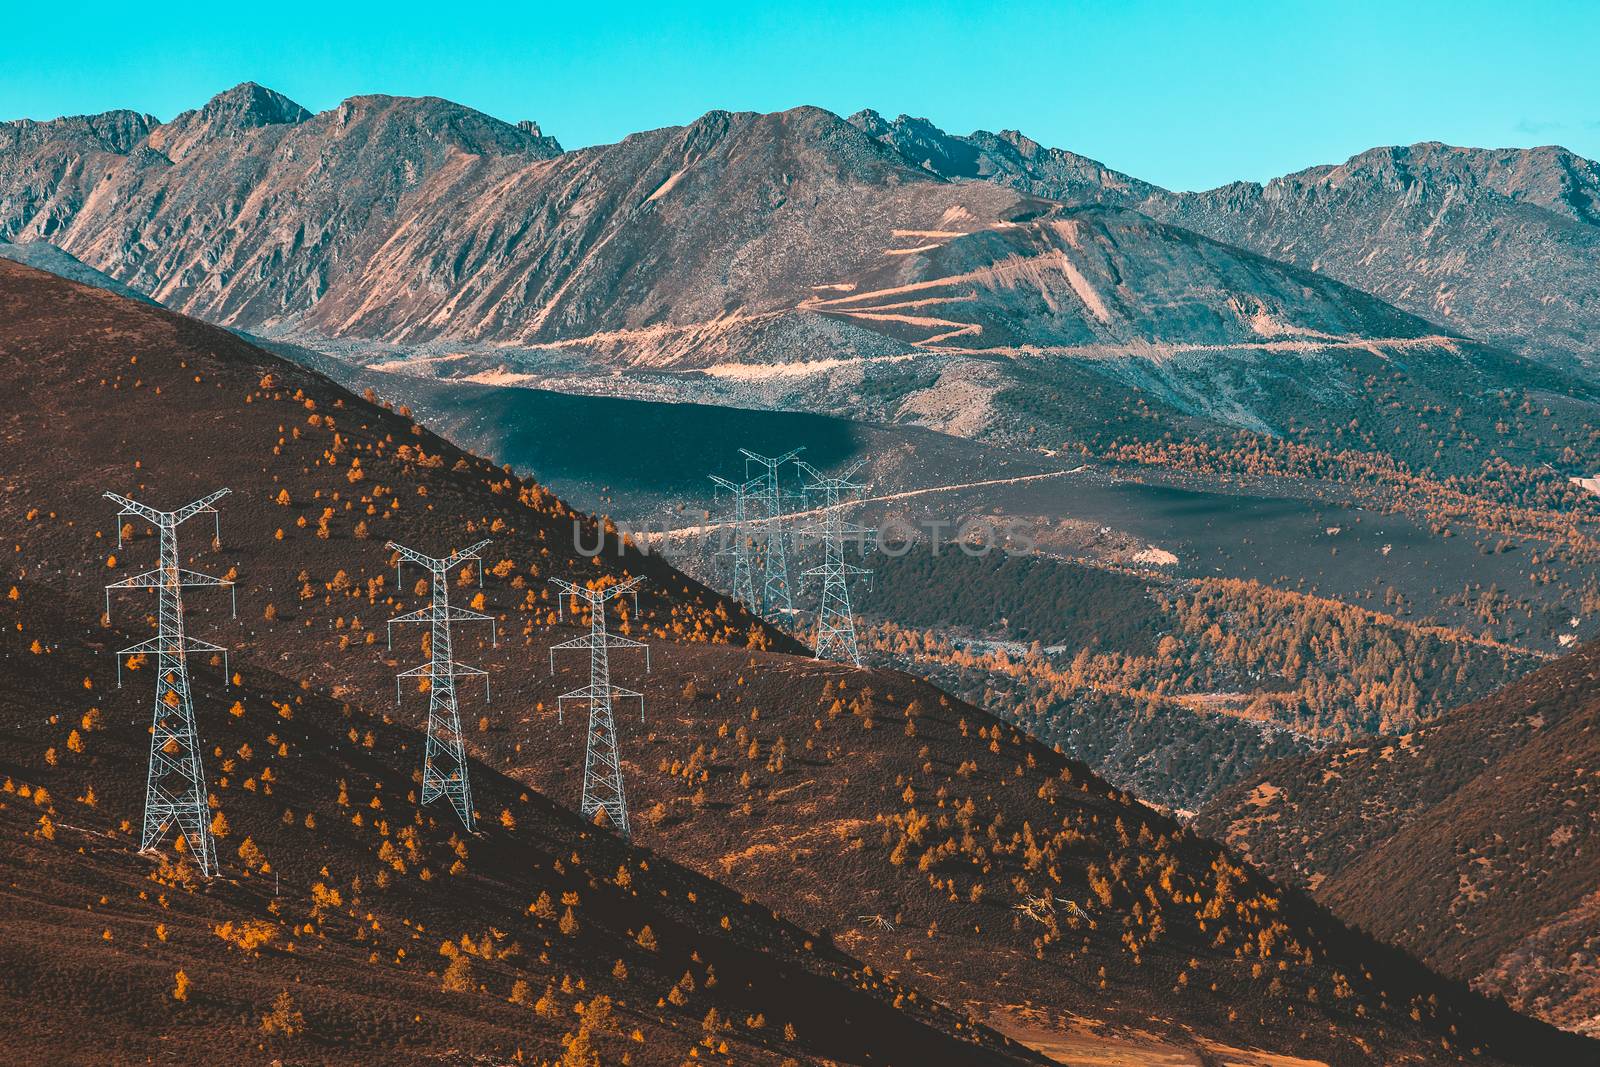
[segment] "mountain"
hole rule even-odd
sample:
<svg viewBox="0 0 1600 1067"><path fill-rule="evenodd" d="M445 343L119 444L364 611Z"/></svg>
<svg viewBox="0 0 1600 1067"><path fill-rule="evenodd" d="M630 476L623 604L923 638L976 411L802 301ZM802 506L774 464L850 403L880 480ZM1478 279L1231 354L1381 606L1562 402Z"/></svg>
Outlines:
<svg viewBox="0 0 1600 1067"><path fill-rule="evenodd" d="M16 240L44 238L173 307L224 322L259 323L316 301L348 264L369 258L388 236L398 202L420 185L489 158L545 159L560 149L534 127L515 127L443 100L356 97L317 117L270 90L246 83L165 124L110 116L0 125L0 145L15 145L0 165L0 201L8 206L0 233Z"/></svg>
<svg viewBox="0 0 1600 1067"><path fill-rule="evenodd" d="M440 549L483 534L492 540L486 584L519 655L526 657L534 619L552 608L546 575L649 575L635 632L690 627L698 639L798 647L659 562L620 546L592 561L573 548L576 527L594 525L542 488L459 451L411 422L216 329L5 261L0 266L0 373L14 402L0 406L0 435L18 461L7 468L7 626L0 664L6 943L5 1013L12 1055L51 1061L270 1053L303 1062L368 1062L376 1047L407 1062L545 1059L581 1035L611 1061L676 1064L703 1040L747 1063L1010 1063L1028 1059L992 1033L873 975L834 947L723 887L603 833L481 761L471 769L482 832L463 836L447 811L415 804L416 762L424 745L411 713L347 685L353 661L378 680L420 655L414 644L386 653L373 635L414 593L390 587L386 538ZM239 576L239 622L191 594L188 627L229 643L232 687L195 656L197 700L225 876L202 886L179 852L159 861L135 855L129 820L137 821L148 748L148 665L131 659L126 690L108 653L134 638L101 622L99 585L146 561L154 543L134 522L122 547L102 490L109 485L160 504L226 483L222 548L193 539L183 561ZM117 603L113 616L137 621L149 606ZM474 658L489 646L479 638L456 646Z"/></svg>
<svg viewBox="0 0 1600 1067"><path fill-rule="evenodd" d="M108 290L126 298L153 305L158 303L149 297L91 267L46 241L37 241L21 244L0 241L0 258L8 259L84 284Z"/></svg>
<svg viewBox="0 0 1600 1067"><path fill-rule="evenodd" d="M1159 192L1080 157L1042 149L1018 135L949 139L925 123L801 108L770 115L712 112L689 125L636 134L617 144L564 153L530 123L514 126L436 98L357 97L317 116L258 86L243 85L163 125L122 115L6 125L0 135L0 234L49 240L85 263L183 312L372 366L478 381L797 409L924 425L959 436L1122 457L1171 433L1229 449L1238 430L1337 452L1352 448L1446 475L1478 476L1485 461L1507 460L1560 492L1564 475L1600 464L1582 428L1595 400L1585 383L1459 336L1317 272L1287 265L1143 215ZM1545 405L1547 393L1560 411L1530 434L1485 411L1485 398Z"/></svg>
<svg viewBox="0 0 1600 1067"><path fill-rule="evenodd" d="M166 124L130 113L0 126L0 235L39 239L174 309L328 361L506 463L561 476L607 468L580 487L607 510L626 493L699 509L682 464L628 460L628 449L671 451L598 419L641 414L629 405L507 397L524 387L784 411L839 421L770 420L764 430L814 434L836 454L884 449L882 496L915 496L959 516L1020 518L1037 529L1177 568L1180 579L1258 583L1223 605L1308 624L1329 614L1306 600L1278 615L1283 592L1370 601L1458 631L1441 637L1361 617L1381 654L1363 660L1363 678L1414 726L1438 709L1406 694L1443 664L1466 670L1449 694L1478 694L1484 662L1518 663L1593 631L1590 570L1600 555L1600 499L1568 479L1600 468L1600 392L1583 377L1471 338L1334 278L1152 217L1159 194L1091 162L1010 136L954 142L915 122L847 121L813 107L769 115L728 112L568 153L531 123L512 125L436 98L357 97L316 116L259 87L243 86ZM1400 729L1346 680L1300 670L1301 653L1271 641L1279 674L1234 648L1231 662L1204 666L1206 626L1175 633L1197 691L1165 692L1157 704L1097 692L1086 723L1074 696L1013 686L1006 665L960 683L1128 785L1177 779L1155 799L1180 809L1328 728ZM259 475L327 479L283 505L239 504L264 541L280 530L308 558L270 571L254 592L311 632L264 627L316 686L351 686L352 663L301 642L341 631L318 584L377 578L309 532L381 524L344 513L353 456L318 427L282 419L248 442L219 435L171 457L166 492L200 492L192 455L309 451L296 468ZM798 653L799 645L690 582L683 599L647 600L652 633ZM94 514L113 451L149 450L137 422L96 442L95 462L62 474L63 514ZM60 382L25 424L28 444L68 455L101 411L63 410L61 437L39 419L68 387ZM527 488L510 473L429 439L421 456L447 455L503 499ZM1233 712L1294 699L1316 697L1275 734ZM144 376L131 366L69 381L119 398ZM528 442L548 418L569 435L600 439L580 456L559 441ZM696 419L696 455L709 455L705 408L687 408L656 426ZM1386 657L1413 640L1439 662L1398 669ZM628 563L675 590L684 579L654 556ZM850 905L825 899L804 920L837 929ZM84 543L41 546L42 560L84 559ZM372 662L360 689L371 700L390 683ZM543 536L573 542L570 508ZM982 629L994 619L939 618L950 631ZM214 430L237 419L229 407L203 409ZM404 497L407 520L440 499ZM757 416L718 413L745 434ZM1282 1028L1257 1013L1262 1042ZM1128 993L1125 1025L1145 993ZM473 504L473 528L494 521Z"/></svg>
<svg viewBox="0 0 1600 1067"><path fill-rule="evenodd" d="M1267 766L1218 797L1198 818L1197 827L1226 841L1285 881L1305 886L1339 915L1382 938L1406 946L1438 968L1559 1025L1594 1034L1600 1006L1600 971L1595 967L1595 886L1600 864L1592 827L1597 795L1593 772L1600 711L1593 684L1600 673L1600 646L1591 644L1486 698L1470 703L1405 737L1381 736Z"/></svg>
<svg viewBox="0 0 1600 1067"><path fill-rule="evenodd" d="M852 123L931 173L953 180L983 180L1072 205L1105 204L1135 209L1236 246L1334 278L1452 331L1564 366L1592 364L1600 355L1600 295L1592 265L1600 255L1600 164L1557 146L1522 149L1477 149L1430 142L1373 148L1337 165L1320 165L1261 183L1237 182L1202 192L1170 192L1063 149L1045 148L1016 131L951 136L924 119L902 116L890 122L868 109L850 118Z"/></svg>
<svg viewBox="0 0 1600 1067"><path fill-rule="evenodd" d="M1005 712L1009 719L1043 741L1058 744L1143 799L1190 813L1260 763L1379 733L1417 728L1466 699L1489 693L1546 661L1524 650L1438 626L1421 626L1369 608L1233 579L1168 577L1149 568L1088 566L1038 554L972 556L954 549L937 555L918 552L878 561L865 614L877 623L870 640L877 653L951 691Z"/></svg>
<svg viewBox="0 0 1600 1067"><path fill-rule="evenodd" d="M1028 194L1073 206L1098 205L1137 207L1165 190L1111 169L1094 160L1063 149L1043 147L1015 129L994 133L980 130L966 136L950 135L925 119L902 115L891 121L869 108L850 116L848 122L931 173L950 180L985 180L1017 189Z"/></svg>
<svg viewBox="0 0 1600 1067"><path fill-rule="evenodd" d="M1554 146L1526 149L1475 149L1428 143L1370 149L1337 166L1319 166L1259 184L1241 182L1206 192L1158 196L1143 207L1161 217L1216 238L1337 278L1447 328L1557 364L1593 365L1600 356L1600 287L1593 265L1600 256L1600 164Z"/></svg>
<svg viewBox="0 0 1600 1067"><path fill-rule="evenodd" d="M640 1062L673 1062L707 1038L739 1062L1014 1062L1028 1055L989 1027L1055 1055L1204 1056L1263 1066L1284 1052L1336 1063L1592 1059L1593 1045L1515 1016L1359 933L993 716L905 675L820 663L728 602L613 537L592 561L569 545L596 529L547 490L457 449L411 421L215 328L9 263L0 263L0 430L12 455L3 519L16 595L1 687L9 864L7 961L62 1002L124 1012L104 1025L137 1054L160 1018L181 1047L271 1045L306 1021L291 1056L358 1060L367 1041L426 1056L511 1055L519 1039L546 1057L583 1024L571 1008L604 990L624 1037L587 1036ZM151 549L143 530L117 549L103 488L174 500L227 483L222 548L190 544L196 567L237 570L240 622L196 604L190 626L230 645L241 709L229 715L210 668L196 663L209 769L227 827L224 879L190 892L180 871L133 857L119 821L137 809L146 702L93 653L126 639L101 622L100 588ZM494 700L467 731L485 836L464 839L439 809L415 807L415 705L395 711L393 673L421 654L410 642L385 652L374 634L418 594L391 581L385 538L440 548L486 535L484 605L501 623L499 644L468 638L456 646L494 675ZM576 664L545 677L546 648L579 631L555 616L547 576L650 577L628 630L656 643L644 722L619 722L642 853L551 806L579 795L582 731L552 715L556 695L581 681ZM41 1012L23 1030L31 1047L88 1040ZM505 1004L520 973L536 998L545 986L560 1015ZM573 909L577 930L549 930L538 893ZM101 997L108 971L128 998ZM639 942L643 923L658 932L656 951ZM8 985L12 1013L33 1003ZM64 944L72 966L45 965Z"/></svg>

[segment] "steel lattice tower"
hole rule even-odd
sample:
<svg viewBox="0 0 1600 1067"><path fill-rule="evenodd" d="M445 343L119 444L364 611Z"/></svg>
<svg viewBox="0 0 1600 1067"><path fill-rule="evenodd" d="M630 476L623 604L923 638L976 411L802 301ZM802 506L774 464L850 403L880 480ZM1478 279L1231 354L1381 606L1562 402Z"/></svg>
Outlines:
<svg viewBox="0 0 1600 1067"><path fill-rule="evenodd" d="M749 524L749 503L752 497L764 485L764 479L758 478L739 484L713 474L710 479L717 486L730 492L733 497L734 520L733 524L734 542L731 548L720 551L717 555L732 556L733 572L731 595L752 611L759 611L760 603L756 597L754 581L753 539Z"/></svg>
<svg viewBox="0 0 1600 1067"><path fill-rule="evenodd" d="M220 653L224 661L224 682L227 678L227 649L185 635L182 588L200 586L233 588L232 581L194 572L180 566L176 532L178 526L196 515L208 512L214 515L214 545L220 545L220 521L213 504L230 490L223 489L174 511L159 511L117 494L103 494L120 507L118 546L122 548L121 518L134 515L151 523L159 532L159 567L106 586L106 615L109 620L111 590L153 588L159 590L158 636L117 652L119 687L123 656L154 655L157 661L155 701L140 852L151 851L175 823L205 878L210 878L219 870L210 828L210 816L186 657L188 651Z"/></svg>
<svg viewBox="0 0 1600 1067"><path fill-rule="evenodd" d="M746 460L746 477L760 487L756 496L761 503L763 512L762 521L765 528L761 609L764 615L789 614L793 611L788 562L788 533L783 527L783 495L780 489L778 471L781 465L794 459L805 449L799 448L777 457L764 456L746 449L740 449ZM762 472L751 479L752 467Z"/></svg>
<svg viewBox="0 0 1600 1067"><path fill-rule="evenodd" d="M820 501L821 524L807 529L806 534L823 541L824 563L803 572L803 577L820 577L823 583L814 645L817 659L847 660L859 668L861 663L849 590L851 577L870 576L871 571L846 562L844 552L845 538L856 540L864 552L875 532L867 527L844 521L843 510L848 502L844 498L864 491L869 486L851 481L851 476L863 465L863 461L855 464L838 476L826 477L808 464L796 463L808 480L803 489Z"/></svg>
<svg viewBox="0 0 1600 1067"><path fill-rule="evenodd" d="M461 621L490 621L492 642L496 639L494 619L487 614L450 605L448 583L449 571L469 560L482 562L479 553L489 543L486 539L440 560L390 541L387 547L397 553L397 584L401 561L409 561L428 571L431 606L389 620L389 645L392 649L392 628L394 624L425 623L430 625L430 661L396 676L398 702L404 678L428 678L430 699L423 770L422 804L428 804L443 796L449 800L470 833L475 829L467 760L461 727L455 679L464 676L481 676L484 680L486 703L490 697L487 672L454 660L451 623ZM480 587L483 573L480 564L478 576Z"/></svg>
<svg viewBox="0 0 1600 1067"><path fill-rule="evenodd" d="M561 591L562 617L567 595L588 604L590 611L590 634L557 644L550 649L552 675L556 650L585 649L590 651L590 685L558 696L558 721L564 721L564 701L581 700L589 705L583 794L579 813L587 819L593 819L597 812L604 811L611 823L624 837L632 836L617 743L613 704L615 697L638 698L643 723L643 694L610 684L609 650L614 647L643 648L647 672L649 668L649 649L645 643L609 634L605 622L605 604L625 594L633 595L637 615L637 588L643 579L637 577L598 592L557 578L550 581Z"/></svg>

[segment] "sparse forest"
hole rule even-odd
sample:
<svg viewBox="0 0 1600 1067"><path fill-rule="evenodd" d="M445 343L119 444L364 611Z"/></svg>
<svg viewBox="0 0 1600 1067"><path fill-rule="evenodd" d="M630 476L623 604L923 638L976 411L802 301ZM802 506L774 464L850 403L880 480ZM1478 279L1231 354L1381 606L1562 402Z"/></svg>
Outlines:
<svg viewBox="0 0 1600 1067"><path fill-rule="evenodd" d="M1264 759L1380 732L1405 732L1536 667L1544 656L1443 627L1425 626L1348 604L1234 579L1173 580L1041 559L996 557L905 558L883 569L882 596L868 602L875 615L893 610L926 622L922 628L884 620L873 627L870 641L880 655L1008 716L1145 796L1182 808L1193 807ZM1072 644L1069 638L1101 619L1116 620L1102 630L1125 641ZM915 598L910 589L950 589L949 596ZM1052 606L1033 595L1040 589L1063 597ZM995 640L988 636L1014 634L1031 640Z"/></svg>

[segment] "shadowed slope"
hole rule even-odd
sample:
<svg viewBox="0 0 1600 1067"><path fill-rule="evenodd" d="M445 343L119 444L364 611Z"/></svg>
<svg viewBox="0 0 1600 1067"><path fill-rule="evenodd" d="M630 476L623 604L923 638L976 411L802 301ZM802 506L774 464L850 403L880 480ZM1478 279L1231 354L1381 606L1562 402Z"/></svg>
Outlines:
<svg viewBox="0 0 1600 1067"><path fill-rule="evenodd" d="M1594 777L1600 706L1593 689L1600 672L1600 648L1592 645L1404 737L1382 737L1266 767L1214 800L1198 825L1237 845L1261 866L1289 882L1310 886L1316 896L1353 923L1411 948L1438 968L1505 996L1523 1009L1577 1030L1592 1031L1600 996L1600 974L1592 963L1600 854L1587 827L1598 796Z"/></svg>

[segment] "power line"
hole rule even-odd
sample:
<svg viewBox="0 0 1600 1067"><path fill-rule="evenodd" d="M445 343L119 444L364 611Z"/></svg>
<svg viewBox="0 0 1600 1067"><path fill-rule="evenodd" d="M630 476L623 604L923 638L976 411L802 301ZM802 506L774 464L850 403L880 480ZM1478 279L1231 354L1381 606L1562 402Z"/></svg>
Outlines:
<svg viewBox="0 0 1600 1067"><path fill-rule="evenodd" d="M430 698L423 772L422 804L428 804L441 797L448 798L469 833L475 828L467 760L461 728L455 679L466 676L483 677L486 703L490 697L487 672L456 661L453 657L451 623L461 621L490 621L492 644L496 639L494 619L486 614L449 605L448 573L463 562L481 560L479 553L490 541L484 540L440 560L391 541L387 547L396 553L397 585L401 561L408 561L428 571L431 606L389 620L388 644L392 650L392 628L394 624L429 623L430 661L396 676L398 702L403 678L427 678ZM483 569L479 565L478 578L481 587Z"/></svg>
<svg viewBox="0 0 1600 1067"><path fill-rule="evenodd" d="M746 478L760 484L756 497L763 511L765 539L763 549L763 575L761 589L761 612L770 620L774 615L788 615L793 611L788 559L788 532L783 526L784 507L778 472L781 465L795 459L805 449L799 448L777 457L764 456L746 449L740 450L746 459ZM757 468L762 472L751 478L752 468Z"/></svg>
<svg viewBox="0 0 1600 1067"><path fill-rule="evenodd" d="M157 656L156 688L140 852L151 852L175 823L205 879L219 871L211 832L208 802L186 656L190 651L222 654L226 684L228 651L221 646L184 635L183 587L226 587L233 591L233 582L180 567L176 532L179 525L198 514L211 513L215 519L213 545L220 548L220 519L213 504L230 491L224 488L174 511L160 511L109 491L103 496L119 505L118 517L137 516L150 522L159 532L159 567L105 586L106 615L109 620L111 590L158 589L158 636L116 652L120 687L123 656ZM118 547L123 547L122 524L119 520Z"/></svg>
<svg viewBox="0 0 1600 1067"><path fill-rule="evenodd" d="M802 572L802 577L821 577L822 587L814 644L816 658L850 662L859 667L861 663L850 596L851 578L869 576L872 571L845 562L844 545L847 538L857 541L862 551L866 551L876 531L844 520L842 512L848 501L868 489L867 485L854 482L850 477L865 463L861 460L833 478L825 476L807 463L796 461L796 465L809 481L803 486L805 492L821 501L820 523L805 529L807 535L821 540L824 552L823 564Z"/></svg>
<svg viewBox="0 0 1600 1067"><path fill-rule="evenodd" d="M613 647L643 648L647 672L649 668L649 647L642 642L609 634L605 622L605 604L625 594L632 595L637 616L637 588L644 579L637 577L599 591L559 579L550 579L563 595L560 604L563 619L566 595L587 603L590 613L590 634L551 646L551 671L553 675L556 650L587 649L590 653L590 684L558 696L558 721L564 721L564 701L577 700L587 702L589 710L583 793L579 812L588 820L603 810L613 827L625 837L632 836L617 741L613 704L614 698L634 698L640 701L640 719L644 719L642 693L611 685L609 651Z"/></svg>
<svg viewBox="0 0 1600 1067"><path fill-rule="evenodd" d="M757 599L754 582L754 537L750 530L749 521L752 499L764 484L764 478L759 477L742 483L737 483L713 474L710 479L716 486L731 493L733 502L733 545L716 554L732 558L732 583L731 594L735 600L741 601L751 612L759 612L761 602Z"/></svg>

